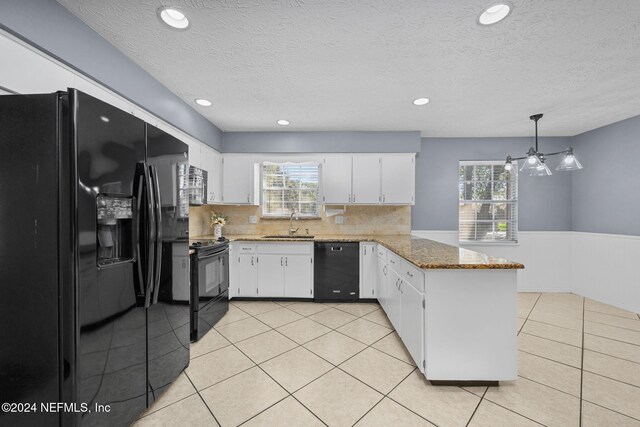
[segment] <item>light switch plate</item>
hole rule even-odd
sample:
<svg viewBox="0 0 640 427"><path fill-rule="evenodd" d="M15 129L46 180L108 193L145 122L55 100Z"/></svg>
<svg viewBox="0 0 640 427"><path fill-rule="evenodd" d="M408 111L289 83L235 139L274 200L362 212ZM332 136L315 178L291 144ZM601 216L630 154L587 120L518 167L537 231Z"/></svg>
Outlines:
<svg viewBox="0 0 640 427"><path fill-rule="evenodd" d="M257 216L249 216L249 223L252 224L257 224Z"/></svg>
<svg viewBox="0 0 640 427"><path fill-rule="evenodd" d="M338 216L335 216L335 224L344 224L344 216L340 215L336 215Z"/></svg>

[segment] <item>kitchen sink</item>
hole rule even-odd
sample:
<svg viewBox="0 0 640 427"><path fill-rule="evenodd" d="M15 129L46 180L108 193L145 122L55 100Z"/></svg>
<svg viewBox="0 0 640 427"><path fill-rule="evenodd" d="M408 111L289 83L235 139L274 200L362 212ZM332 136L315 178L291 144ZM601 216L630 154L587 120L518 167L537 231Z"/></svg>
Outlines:
<svg viewBox="0 0 640 427"><path fill-rule="evenodd" d="M292 235L294 236L286 235L267 235L262 237L267 239L271 238L276 239L287 239L291 238L296 239L312 239L316 236L310 235Z"/></svg>

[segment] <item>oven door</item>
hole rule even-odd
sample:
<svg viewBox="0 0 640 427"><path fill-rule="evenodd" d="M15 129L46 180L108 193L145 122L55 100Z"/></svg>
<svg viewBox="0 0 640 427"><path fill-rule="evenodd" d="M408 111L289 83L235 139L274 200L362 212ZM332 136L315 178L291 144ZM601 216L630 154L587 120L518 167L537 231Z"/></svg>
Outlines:
<svg viewBox="0 0 640 427"><path fill-rule="evenodd" d="M198 285L198 300L197 309L199 309L228 289L229 285L229 268L228 264L229 258L229 251L226 247L224 250L216 253L198 256L198 260L197 273L198 277L197 281Z"/></svg>

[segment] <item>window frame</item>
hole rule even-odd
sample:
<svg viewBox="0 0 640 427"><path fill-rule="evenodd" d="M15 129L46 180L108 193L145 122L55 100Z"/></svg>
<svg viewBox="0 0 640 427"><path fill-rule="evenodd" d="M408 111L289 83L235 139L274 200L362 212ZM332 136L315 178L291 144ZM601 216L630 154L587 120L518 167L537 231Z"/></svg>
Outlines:
<svg viewBox="0 0 640 427"><path fill-rule="evenodd" d="M484 245L518 245L519 239L519 207L518 188L519 184L518 175L518 167L517 162L514 162L514 169L510 173L512 177L512 182L511 199L508 194L506 200L493 200L494 183L498 182L510 182L511 180L495 180L493 169L490 180L476 181L490 184L492 196L491 200L460 200L460 185L470 181L460 179L460 168L464 166L503 166L505 161L497 160L461 160L458 164L458 243L463 246ZM504 240L492 239L466 240L460 238L461 224L464 222L471 224L488 223L493 224L495 234L495 225L499 222L504 222L511 223L514 229L513 233L513 238ZM488 220L461 220L461 208L463 204L504 204L511 205L515 212L512 219L501 220L497 220L495 216L495 211L492 212L492 219Z"/></svg>
<svg viewBox="0 0 640 427"><path fill-rule="evenodd" d="M316 214L304 214L300 212L301 202L300 197L298 197L298 210L295 217L301 219L310 219L308 220L320 219L320 214L321 196L320 192L321 182L321 178L320 163L314 160L304 161L303 160L297 161L286 160L282 161L269 160L260 163L260 205L261 217L267 219L289 219L291 214L281 214L269 213L265 211L267 201L265 195L265 167L267 165L311 165L315 166L317 171L316 208ZM298 192L304 191L305 190L299 187ZM288 189L284 186L282 189L283 192Z"/></svg>

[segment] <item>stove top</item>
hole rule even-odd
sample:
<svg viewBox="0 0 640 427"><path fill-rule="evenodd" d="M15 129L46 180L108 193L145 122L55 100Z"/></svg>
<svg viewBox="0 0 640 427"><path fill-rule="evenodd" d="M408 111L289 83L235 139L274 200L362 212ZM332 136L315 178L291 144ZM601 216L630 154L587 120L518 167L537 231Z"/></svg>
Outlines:
<svg viewBox="0 0 640 427"><path fill-rule="evenodd" d="M190 248L198 250L199 249L212 248L220 246L228 245L229 242L227 238L222 238L222 240L212 239L196 239L190 240Z"/></svg>

